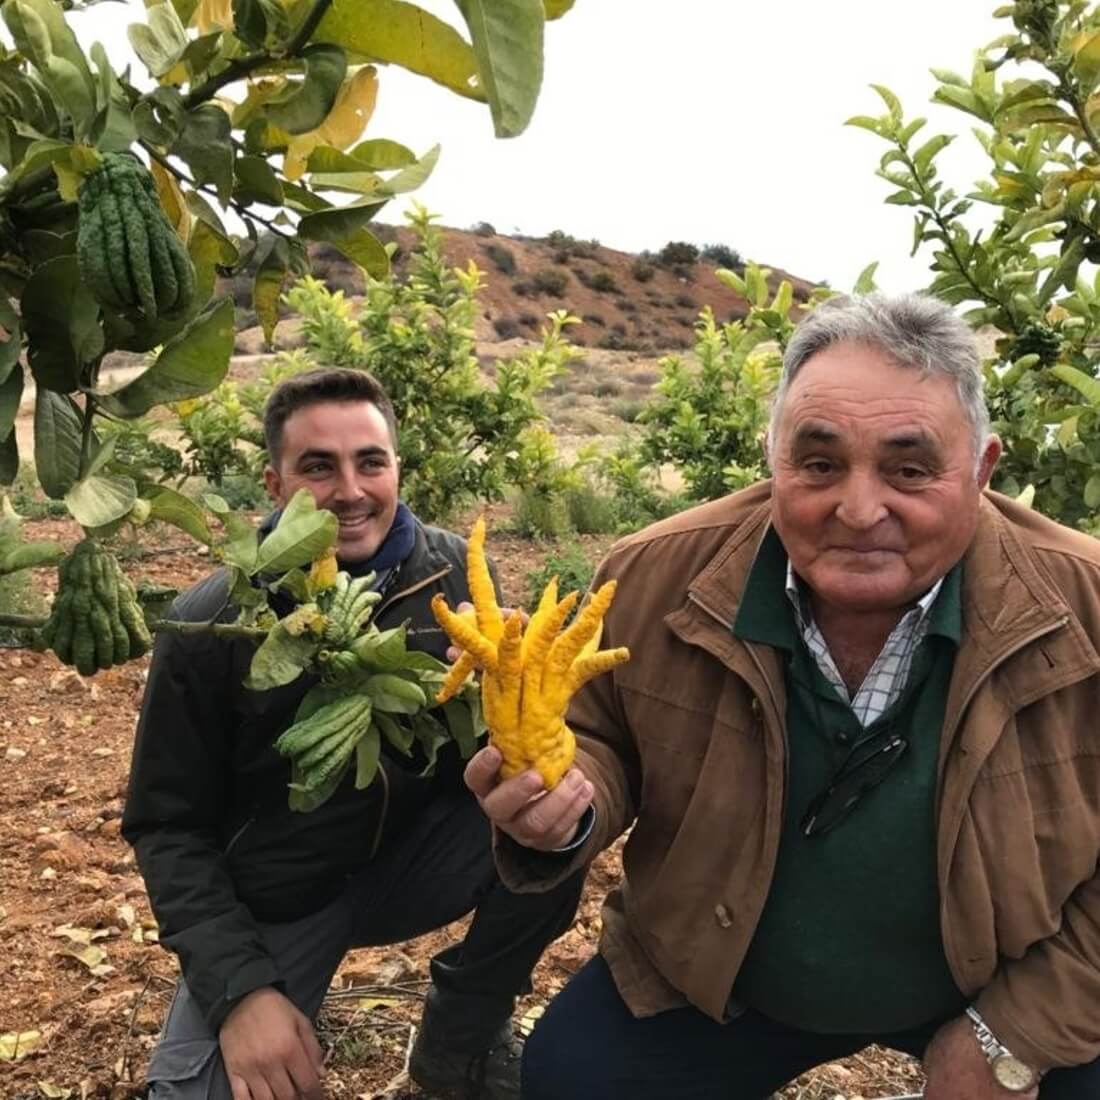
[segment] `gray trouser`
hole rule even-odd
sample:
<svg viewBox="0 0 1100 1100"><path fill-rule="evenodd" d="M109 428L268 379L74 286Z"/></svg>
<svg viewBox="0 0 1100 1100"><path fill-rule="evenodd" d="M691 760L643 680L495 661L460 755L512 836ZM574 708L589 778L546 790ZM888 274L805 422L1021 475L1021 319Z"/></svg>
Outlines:
<svg viewBox="0 0 1100 1100"><path fill-rule="evenodd" d="M330 906L295 922L257 925L283 979L283 992L310 1020L316 1016L335 970L349 948L401 942L438 928L476 910L463 942L447 948L431 961L432 984L423 1025L437 1040L460 1050L479 1051L491 1045L509 1019L517 995L528 990L530 973L546 945L571 925L584 878L578 875L546 894L512 894L499 883L492 863L489 826L472 796L465 792L436 799L403 833L399 841L383 849ZM218 1044L184 983L180 983L147 1072L148 1100L232 1100Z"/></svg>

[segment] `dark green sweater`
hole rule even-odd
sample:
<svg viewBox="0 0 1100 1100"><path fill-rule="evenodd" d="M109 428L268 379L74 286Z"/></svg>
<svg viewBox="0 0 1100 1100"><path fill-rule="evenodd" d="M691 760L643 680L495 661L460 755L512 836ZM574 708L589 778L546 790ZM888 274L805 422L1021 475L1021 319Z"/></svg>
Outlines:
<svg viewBox="0 0 1100 1100"><path fill-rule="evenodd" d="M735 1000L789 1026L817 1032L881 1033L904 1029L951 1016L966 1004L949 973L940 934L936 855L935 794L940 735L954 659L961 634L960 566L949 572L929 614L928 631L915 652L909 677L900 699L866 729L823 674L800 636L794 612L784 590L788 558L777 535L769 530L754 563L733 629L736 636L775 647L786 660L788 776L784 823L777 864L766 906L732 992ZM899 734L908 745L882 783L862 796L847 818L826 834L806 836L801 826L808 807L853 750L860 757Z"/></svg>

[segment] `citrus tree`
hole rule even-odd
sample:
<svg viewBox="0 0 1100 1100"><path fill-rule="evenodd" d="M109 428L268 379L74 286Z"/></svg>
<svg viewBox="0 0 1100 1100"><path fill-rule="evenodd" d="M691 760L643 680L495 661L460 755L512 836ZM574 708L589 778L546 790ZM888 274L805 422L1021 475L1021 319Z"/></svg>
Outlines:
<svg viewBox="0 0 1100 1100"><path fill-rule="evenodd" d="M963 194L941 179L937 160L954 135L926 135L924 118L907 118L897 97L886 87L876 86L886 113L849 119L888 143L877 172L893 189L886 202L913 209L913 253L926 248L931 254L931 293L961 308L974 326L991 330L995 346L984 364L993 423L1006 445L993 487L1032 499L1036 507L1060 521L1100 534L1100 386L1097 351L1100 340L1100 19L1100 8L1083 0L1015 0L994 13L1006 21L1006 32L979 52L969 77L936 68L934 100L969 116L975 137L989 159L989 173Z"/></svg>
<svg viewBox="0 0 1100 1100"><path fill-rule="evenodd" d="M518 135L531 117L541 83L544 23L567 12L573 0L458 0L455 26L404 0L173 0L128 6L130 43L146 72L140 78L116 67L98 42L85 49L73 26L70 0L1 0L0 11L8 37L0 49L0 482L11 484L21 463L15 422L26 391L33 392L33 466L41 491L63 504L85 534L77 547L24 539L19 519L5 499L0 521L0 574L57 563L59 588L47 623L9 622L38 629L35 639L85 674L136 657L148 646L132 586L102 542L126 523L169 522L209 545L228 564L241 622L220 626L261 640L253 682L268 686L288 674L347 667L329 660L369 625L344 607L347 579L307 577L312 561L330 558L336 524L303 501L288 509L275 533L260 545L249 522L212 496L200 504L115 454L117 424L210 392L226 375L234 339L233 304L216 293L216 276L244 269L254 272L254 308L270 339L285 283L308 270L308 242L327 242L375 277L388 271L389 254L369 230L370 221L391 198L419 187L433 169L439 147L418 155L392 138L363 136L375 103L381 65L400 65L463 97L486 103L498 136ZM411 714L426 700L416 662L393 639L373 673L397 670L418 683L419 705L389 684L384 696L391 711ZM289 629L277 626L267 598L279 590L318 610ZM107 356L118 350L146 355L145 368L119 386L103 370Z"/></svg>

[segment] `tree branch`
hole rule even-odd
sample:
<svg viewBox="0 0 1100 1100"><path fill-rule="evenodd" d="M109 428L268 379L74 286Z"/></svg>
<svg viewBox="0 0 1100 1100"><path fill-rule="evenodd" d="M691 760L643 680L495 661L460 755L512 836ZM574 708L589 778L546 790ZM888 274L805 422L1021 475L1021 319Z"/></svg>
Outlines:
<svg viewBox="0 0 1100 1100"><path fill-rule="evenodd" d="M185 172L176 166L166 157L144 140L138 141L148 154L179 181L185 183L195 191L206 194L220 201L217 191L210 184L200 185ZM290 240L294 236L280 229L274 222L256 213L244 204L231 199L228 204L243 219L250 219L259 223L271 232Z"/></svg>
<svg viewBox="0 0 1100 1100"><path fill-rule="evenodd" d="M189 622L161 619L149 624L150 632L186 635L211 634L216 637L262 640L268 633L267 629L227 623ZM30 631L43 628L48 620L42 617L12 613L0 613L0 627L7 627Z"/></svg>
<svg viewBox="0 0 1100 1100"><path fill-rule="evenodd" d="M278 56L266 50L257 52L234 60L218 73L210 77L186 96L183 101L184 109L190 110L212 98L223 87L242 79L257 69L270 62L285 57L295 57L305 46L334 0L318 0L286 47Z"/></svg>

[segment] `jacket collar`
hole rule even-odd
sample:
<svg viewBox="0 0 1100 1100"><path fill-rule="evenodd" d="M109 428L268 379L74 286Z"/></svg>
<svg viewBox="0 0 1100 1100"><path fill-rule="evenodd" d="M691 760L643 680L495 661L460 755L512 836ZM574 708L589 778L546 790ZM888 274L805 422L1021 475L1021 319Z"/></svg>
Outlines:
<svg viewBox="0 0 1100 1100"><path fill-rule="evenodd" d="M1020 662L1011 679L1009 710L1017 709L1045 694L1100 670L1100 655L1061 593L1040 573L1033 555L998 505L999 495L986 493L981 502L977 531L963 559L963 635L947 707L944 735L949 735L979 683L990 671L1035 639L1052 635L1044 660ZM771 496L747 513L718 551L688 585L688 600L707 612L715 627L729 635L756 552L771 520ZM758 668L768 682L774 697L783 698L780 664L767 656L768 648L748 643ZM713 641L706 646L733 668L728 656L736 647L730 637L730 649ZM670 624L683 637L687 609L673 614Z"/></svg>

